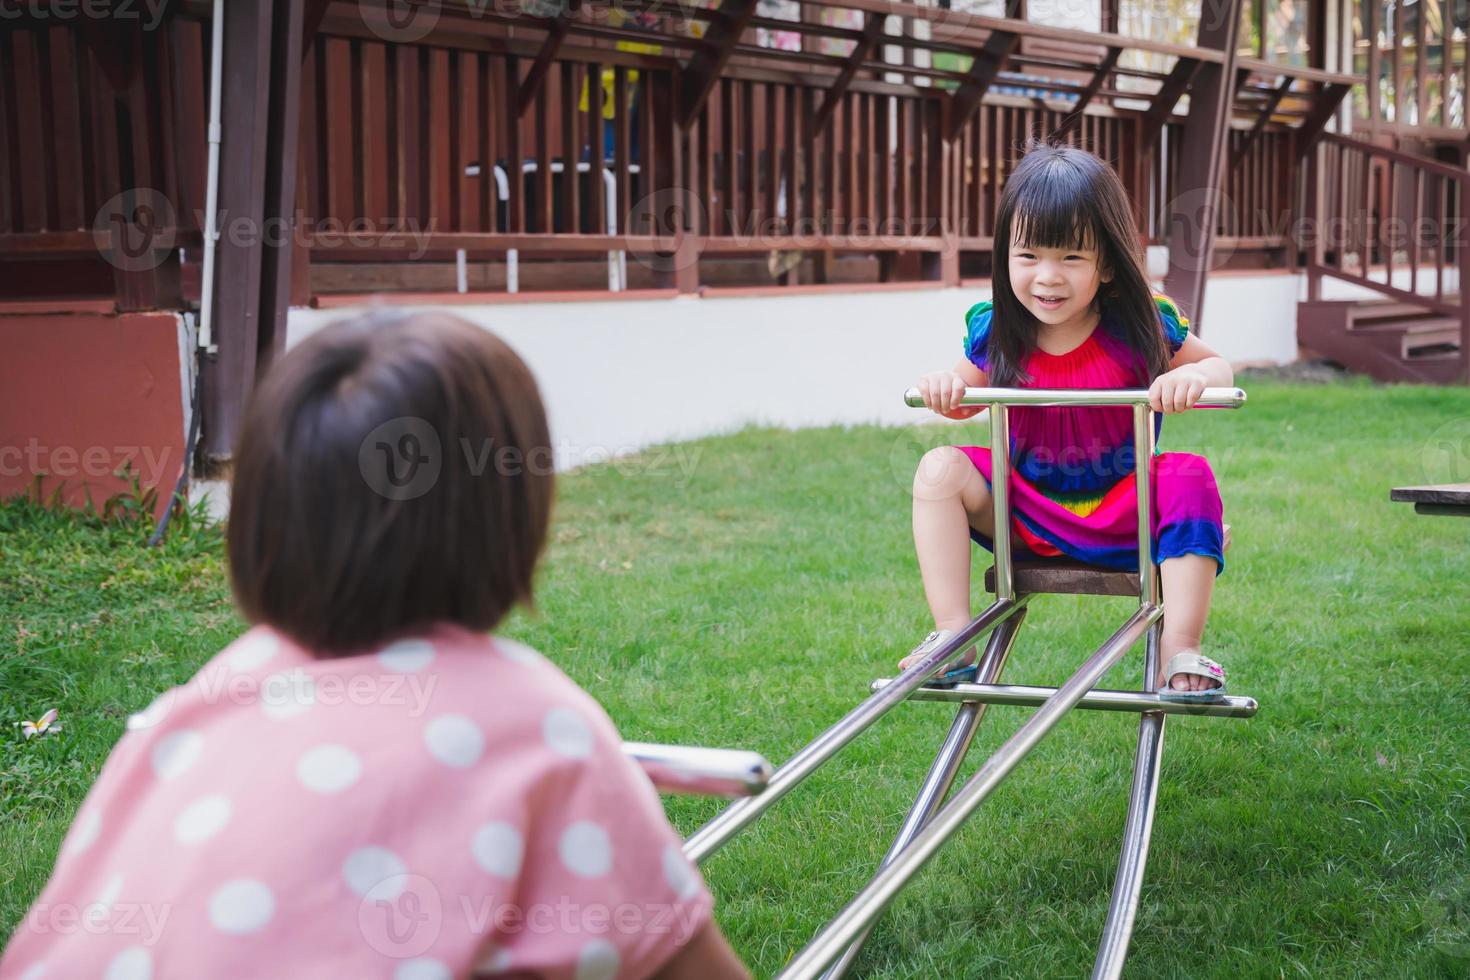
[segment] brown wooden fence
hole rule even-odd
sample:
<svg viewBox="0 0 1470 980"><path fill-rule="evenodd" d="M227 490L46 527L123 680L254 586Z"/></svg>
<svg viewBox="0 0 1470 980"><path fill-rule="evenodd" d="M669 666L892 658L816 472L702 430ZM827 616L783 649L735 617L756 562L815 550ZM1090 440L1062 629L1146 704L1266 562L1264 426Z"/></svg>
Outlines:
<svg viewBox="0 0 1470 980"><path fill-rule="evenodd" d="M300 120L301 253L294 299L331 289L425 288L444 279L460 250L476 265L475 288L506 289L508 255L559 260L553 276L522 276L522 285L607 287L607 253L640 257L618 287L884 279L931 280L986 272L999 191L1026 138L1058 134L1112 161L1134 194L1145 240L1164 242L1179 155L1179 125L1161 121L1151 142L1146 114L1099 104L1071 120L1065 103L993 93L948 138L953 84L938 77L928 88L870 78L851 80L830 106L832 74L792 75L740 64L728 67L688 126L680 126L677 102L689 78L676 57L570 45L551 58L537 57L537 46L466 37L429 44L390 44L355 22L329 16L305 52ZM12 26L0 31L0 256L41 261L0 277L0 297L114 296L129 306L166 305L170 282L196 278L205 175L206 24L180 14L155 31L96 36L72 26ZM1291 130L1273 123L1233 132L1219 232L1235 249L1284 253L1294 207L1295 161ZM152 188L175 213L160 240L179 247L151 277L107 264L106 204L127 188Z"/></svg>

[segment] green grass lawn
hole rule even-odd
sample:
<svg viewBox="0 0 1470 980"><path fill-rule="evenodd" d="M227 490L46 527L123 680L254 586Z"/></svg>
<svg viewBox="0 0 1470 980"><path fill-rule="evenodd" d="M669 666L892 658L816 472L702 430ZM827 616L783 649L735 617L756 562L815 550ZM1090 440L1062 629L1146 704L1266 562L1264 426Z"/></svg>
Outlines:
<svg viewBox="0 0 1470 980"><path fill-rule="evenodd" d="M1252 720L1170 719L1151 855L1129 963L1129 976L1470 976L1470 520L1422 516L1388 500L1389 486L1432 481L1450 453L1469 451L1470 391L1350 383L1303 387L1245 377L1251 404L1240 412L1200 412L1166 421L1162 447L1208 454L1221 484L1234 539L1206 638L1206 651L1227 662L1233 692L1256 696L1262 709ZM518 614L505 631L543 650L600 700L629 739L755 748L780 763L851 707L929 627L911 545L907 489L915 460L930 445L987 439L977 427L930 426L908 429L751 430L680 446L688 477L661 451L565 477L535 615ZM141 548L142 533L12 503L0 508L0 929L7 936L43 885L65 829L129 714L190 674L242 628L228 597L219 532L186 524L158 551ZM1062 722L902 896L878 926L858 970L881 977L1081 976L1090 969L1114 874L1137 726L1132 715L1080 712ZM947 705L903 704L705 865L723 927L757 975L772 975L873 873L953 715ZM1128 600L1037 597L1007 670L1013 683L1056 684L1128 614ZM1026 717L1025 709L991 708L964 775ZM718 810L715 800L671 799L670 818L687 834ZM17 723L57 705L64 732L25 743ZM1141 649L1103 680L1103 687L1135 687L1141 678Z"/></svg>

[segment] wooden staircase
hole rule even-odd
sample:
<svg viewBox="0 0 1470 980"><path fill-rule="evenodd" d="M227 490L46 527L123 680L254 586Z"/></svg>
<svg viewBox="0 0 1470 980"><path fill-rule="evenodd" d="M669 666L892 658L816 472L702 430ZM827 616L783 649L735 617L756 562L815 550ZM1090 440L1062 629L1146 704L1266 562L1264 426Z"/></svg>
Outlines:
<svg viewBox="0 0 1470 980"><path fill-rule="evenodd" d="M1297 333L1300 348L1382 381L1470 385L1470 305L1460 293L1462 283L1470 287L1470 171L1334 133L1327 133L1310 152L1302 213L1311 238L1306 244L1307 300L1298 306ZM1350 284L1372 295L1361 299L1323 299L1324 279Z"/></svg>
<svg viewBox="0 0 1470 980"><path fill-rule="evenodd" d="M1350 371L1366 374L1380 381L1443 384L1467 384L1467 360L1461 347L1462 327L1459 319L1414 304L1391 299L1363 300L1316 300L1298 304L1297 334L1300 347L1338 363ZM1445 297L1455 303L1457 298Z"/></svg>

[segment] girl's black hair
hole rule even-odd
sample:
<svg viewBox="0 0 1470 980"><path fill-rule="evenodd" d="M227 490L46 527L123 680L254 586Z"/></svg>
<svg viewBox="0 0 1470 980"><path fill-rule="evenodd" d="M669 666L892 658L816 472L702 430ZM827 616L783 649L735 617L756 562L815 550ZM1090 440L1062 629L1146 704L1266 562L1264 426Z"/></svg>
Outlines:
<svg viewBox="0 0 1470 980"><path fill-rule="evenodd" d="M1026 356L1037 347L1038 322L1012 290L1008 273L1012 237L1031 247L1097 248L1101 274L1112 280L1101 285L1093 306L1099 313L1106 303L1129 347L1140 356L1147 383L1168 369L1169 358L1160 316L1147 275L1140 238L1126 191L1114 170L1095 155L1082 149L1033 141L1003 187L997 211L993 255L993 318L1005 328L991 330L988 351L990 384L1007 388L1031 380L1020 370Z"/></svg>

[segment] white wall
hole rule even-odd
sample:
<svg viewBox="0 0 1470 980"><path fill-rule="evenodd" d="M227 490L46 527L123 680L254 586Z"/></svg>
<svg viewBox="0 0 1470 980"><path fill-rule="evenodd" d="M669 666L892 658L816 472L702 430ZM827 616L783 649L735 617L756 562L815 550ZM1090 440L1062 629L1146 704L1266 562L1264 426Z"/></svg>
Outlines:
<svg viewBox="0 0 1470 980"><path fill-rule="evenodd" d="M989 289L929 289L741 298L703 298L452 306L445 309L497 332L527 360L542 387L562 468L650 444L730 431L752 422L793 427L874 422L893 424L921 421L923 414L902 404L901 395L923 372L952 365L963 356L964 314L971 304L989 297ZM1212 277L1209 283L1204 338L1234 361L1292 361L1296 355L1295 327L1299 277L1290 275ZM287 342L294 343L348 310L291 310Z"/></svg>

